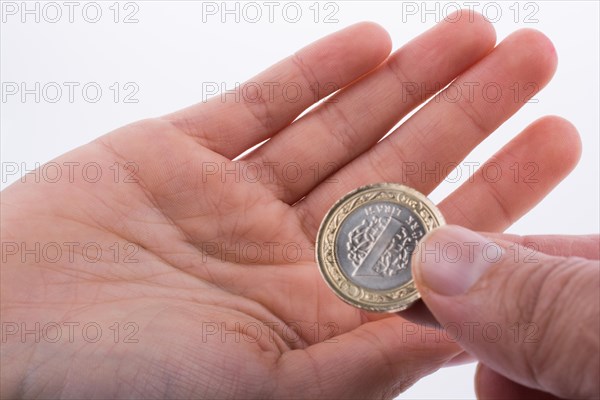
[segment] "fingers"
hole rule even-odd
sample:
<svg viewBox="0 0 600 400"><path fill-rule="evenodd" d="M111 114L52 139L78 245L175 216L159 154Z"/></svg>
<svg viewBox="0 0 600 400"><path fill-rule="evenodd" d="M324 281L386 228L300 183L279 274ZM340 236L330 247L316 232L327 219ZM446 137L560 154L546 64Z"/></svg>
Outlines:
<svg viewBox="0 0 600 400"><path fill-rule="evenodd" d="M389 54L391 45L389 36L381 27L372 23L359 23L317 41L271 67L242 85L233 93L218 95L205 103L195 105L164 117L186 133L192 136L202 145L229 158L233 158L252 146L266 139L290 123L305 109L315 102L356 79L381 63Z"/></svg>
<svg viewBox="0 0 600 400"><path fill-rule="evenodd" d="M482 364L479 364L475 376L475 391L478 399L496 399L500 400L513 399L525 399L548 400L553 400L558 398L547 393L520 385L504 377Z"/></svg>
<svg viewBox="0 0 600 400"><path fill-rule="evenodd" d="M565 178L578 162L581 152L581 145L579 136L572 124L560 117L544 117L530 125L489 160L465 183L441 202L440 208L447 222L482 231L502 231L511 225L541 200L561 181Z"/></svg>
<svg viewBox="0 0 600 400"><path fill-rule="evenodd" d="M533 84L530 94L544 86L553 74L556 64L556 55L550 41L539 32L531 30L521 30L509 36L485 58L459 77L452 87L461 89L461 95L457 96L458 89L447 88L440 98L427 104L391 135L333 176L337 183L324 183L310 193L301 206L307 215L308 231L316 230L321 217L335 200L355 187L374 182L401 182L427 194L444 178L443 174L427 174L423 173L458 163L481 141L522 106L524 102L522 96L516 102L511 87L524 87L529 84ZM423 174L407 175L408 168L414 166ZM494 95L484 87L495 87L500 95ZM473 91L467 90L472 85Z"/></svg>
<svg viewBox="0 0 600 400"><path fill-rule="evenodd" d="M413 272L416 284L427 306L443 326L471 327L468 333L457 337L458 344L483 363L507 378L527 387L548 392L559 397L576 398L594 398L600 396L600 385L597 379L600 373L600 359L589 356L600 352L600 339L598 335L600 294L600 264L596 261L579 258L563 258L536 253L532 259L514 247L503 248L486 238L460 227L448 226L434 230L418 248L413 258Z"/></svg>
<svg viewBox="0 0 600 400"><path fill-rule="evenodd" d="M458 346L440 336L436 336L435 331L430 329L425 333L421 331L425 328L406 321L399 317L395 316L364 324L352 331L335 337L331 340L313 345L303 350L292 351L284 354L279 361L277 371L282 377L286 377L283 390L287 392L289 397L295 397L300 393L302 398L355 398L359 399L372 398L393 398L424 376L429 374L440 368L446 361L462 351ZM310 381L319 383L317 385L305 385Z"/></svg>
<svg viewBox="0 0 600 400"><path fill-rule="evenodd" d="M297 179L289 179L282 168L276 168L273 189L283 201L293 203L303 196L327 176L372 146L412 109L440 90L459 74L486 55L495 45L495 35L492 25L481 16L471 13L461 13L459 18L450 18L451 22L444 21L413 40L396 52L381 66L351 85L286 129L249 156L248 160L259 164L295 162L300 170L306 172Z"/></svg>
<svg viewBox="0 0 600 400"><path fill-rule="evenodd" d="M564 257L574 256L581 257L593 260L600 260L600 235L596 234L578 236L572 235L532 235L522 236L511 234L484 233L484 236L491 238L496 241L502 241L503 246L509 246L513 243L523 247L530 248L536 252L538 251L550 255Z"/></svg>

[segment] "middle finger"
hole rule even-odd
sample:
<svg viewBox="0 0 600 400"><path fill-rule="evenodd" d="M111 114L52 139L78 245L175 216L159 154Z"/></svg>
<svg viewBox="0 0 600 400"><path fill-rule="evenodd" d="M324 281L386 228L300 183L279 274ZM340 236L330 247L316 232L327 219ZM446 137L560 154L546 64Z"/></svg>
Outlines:
<svg viewBox="0 0 600 400"><path fill-rule="evenodd" d="M324 178L371 147L403 117L419 104L441 89L460 73L486 55L494 47L495 35L492 25L481 16L473 13L461 13L459 17L453 16L416 38L396 52L374 71L345 89L281 132L245 159L254 166L268 166L270 170L260 174L264 183L282 200L291 204L301 198Z"/></svg>
<svg viewBox="0 0 600 400"><path fill-rule="evenodd" d="M522 106L527 100L524 95L533 95L549 81L555 69L557 60L553 45L543 34L533 30L521 30L509 36L485 58L462 75L451 86L464 87L474 86L473 94L463 93L457 101L448 100L450 88L445 90L441 101L430 101L388 137L331 177L336 181L323 183L309 194L298 206L298 210L304 218L307 231L315 232L322 217L333 202L354 188L376 182L400 182L428 195L469 152ZM514 87L520 88L520 98L514 99ZM497 98L493 97L494 90L501 95ZM485 86L495 88L486 92Z"/></svg>

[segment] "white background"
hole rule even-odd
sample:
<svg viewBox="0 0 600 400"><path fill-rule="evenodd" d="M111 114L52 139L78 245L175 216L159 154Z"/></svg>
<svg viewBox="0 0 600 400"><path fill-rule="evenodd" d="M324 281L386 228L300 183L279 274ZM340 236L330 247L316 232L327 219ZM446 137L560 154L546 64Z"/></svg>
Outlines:
<svg viewBox="0 0 600 400"><path fill-rule="evenodd" d="M267 7L261 1L262 19L253 24L254 11L240 3L240 22L235 22L235 15L227 15L224 24L220 15L203 15L202 1L139 1L132 3L97 2L103 14L96 24L85 20L95 18L95 7L90 6L83 12L86 2L77 2L71 24L67 5L57 2L63 16L55 24L48 21L56 18L56 8L44 8L45 2L38 3L40 22L35 22L36 15L23 15L20 2L1 2L4 11L15 5L20 9L15 15L3 11L0 47L2 85L25 82L31 89L36 81L43 85L49 82L78 82L73 103L69 101L67 87L63 86L62 99L52 104L42 96L38 104L30 94L23 103L19 95L9 96L3 90L0 117L2 172L2 188L18 179L20 174L124 124L147 117L158 116L202 100L202 82L222 82L230 89L301 47L329 33L361 20L377 21L391 33L395 49L430 26L455 8L447 2L427 2L426 7L434 13L423 15L423 2L412 3L418 7L417 15L408 15L399 1L375 1L321 2L296 2L303 14L297 23L292 23L293 9L283 14L284 3L279 1L270 23ZM537 97L539 103L529 104L468 156L467 161L482 162L528 124L542 115L557 114L569 119L578 127L583 141L583 156L576 170L534 210L509 229L515 233L590 233L599 231L599 7L596 1L508 2L471 2L473 8L494 20L499 40L518 28L529 27L541 30L553 40L559 56L559 68L553 81ZM472 385L473 365L445 369L419 382L400 398L473 398ZM81 87L90 82L97 84L104 90L99 101L93 104L82 97ZM459 184L445 183L430 196L437 202ZM125 103L123 97L137 87L139 91L132 96L138 103ZM121 98L116 103L110 86L118 82ZM19 175L6 175L16 162L19 166ZM139 22L123 23L128 15ZM114 22L115 8L119 8L118 23ZM325 22L328 15L338 22ZM32 10L37 2L28 2ZM221 1L215 5L221 10Z"/></svg>

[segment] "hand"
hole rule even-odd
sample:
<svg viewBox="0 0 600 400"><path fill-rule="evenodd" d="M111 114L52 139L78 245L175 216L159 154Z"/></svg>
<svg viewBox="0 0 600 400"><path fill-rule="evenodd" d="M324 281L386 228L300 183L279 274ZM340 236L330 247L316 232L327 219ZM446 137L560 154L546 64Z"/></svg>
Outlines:
<svg viewBox="0 0 600 400"><path fill-rule="evenodd" d="M543 87L555 71L556 55L549 40L534 30L517 31L495 48L494 28L479 16L464 11L461 21L443 22L391 55L389 35L370 22L352 26L317 42L268 69L240 89L245 96L218 98L166 116L125 126L54 160L59 166L95 164L86 178L64 174L57 182L30 176L2 192L2 397L207 397L329 397L391 397L463 352L453 341L405 338L407 330L419 332L424 328L397 315L372 315L345 305L326 287L315 264L313 246L319 222L332 203L351 189L373 182L402 182L426 194L431 192L450 169L524 104L526 99L515 100L511 85ZM492 184L480 171L439 205L447 220L477 230L502 231L536 204L574 167L579 156L579 138L573 126L558 117L547 117L533 123L494 156L493 161L502 168L531 161L539 166L538 183L515 182L508 173ZM497 83L505 94L492 103L478 90L455 101L431 101L382 142L377 141L405 115L454 78L467 94L467 83ZM295 122L296 117L317 100L340 88L344 89ZM409 163L425 170L440 168L441 175L407 172ZM231 160L269 137L270 141L236 161ZM289 82L299 91L282 91ZM54 242L63 253L56 262L56 251ZM95 168L103 174L96 182Z"/></svg>
<svg viewBox="0 0 600 400"><path fill-rule="evenodd" d="M600 241L598 236L540 236L518 237L506 235L492 235L493 239L487 239L464 228L447 226L434 231L426 237L413 257L413 269L416 282L424 301L443 327L447 328L465 350L481 362L476 374L476 391L479 398L553 398L549 394L563 398L598 398L600 394L600 331L600 290ZM443 248L452 248L452 254L444 254Z"/></svg>

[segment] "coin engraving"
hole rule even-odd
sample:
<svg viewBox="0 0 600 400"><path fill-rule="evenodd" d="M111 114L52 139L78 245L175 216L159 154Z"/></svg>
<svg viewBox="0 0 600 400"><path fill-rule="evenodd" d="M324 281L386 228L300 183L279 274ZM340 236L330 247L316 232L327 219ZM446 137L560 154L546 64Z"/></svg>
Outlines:
<svg viewBox="0 0 600 400"><path fill-rule="evenodd" d="M336 242L337 257L342 270L352 282L364 287L377 290L385 290L402 285L412 278L410 270L410 257L418 240L424 235L424 229L415 214L406 207L390 202L373 202L360 206L347 217L341 225Z"/></svg>
<svg viewBox="0 0 600 400"><path fill-rule="evenodd" d="M364 270L368 269L382 276L391 276L396 274L406 266L402 262L405 256L400 256L400 258L392 258L392 252L397 254L403 251L401 244L408 239L406 232L401 222L393 217L386 218L373 216L373 217L363 219L358 227L354 228L348 235L348 239L346 243L346 247L348 251L348 257L352 262L355 269L351 276L356 276L360 269Z"/></svg>
<svg viewBox="0 0 600 400"><path fill-rule="evenodd" d="M411 255L419 241L427 232L444 223L442 216L432 203L424 196L413 189L397 184L376 184L357 189L345 196L333 206L322 222L317 239L317 262L326 281L338 296L355 306L373 311L398 311L407 307L420 297L413 282L410 264Z"/></svg>

